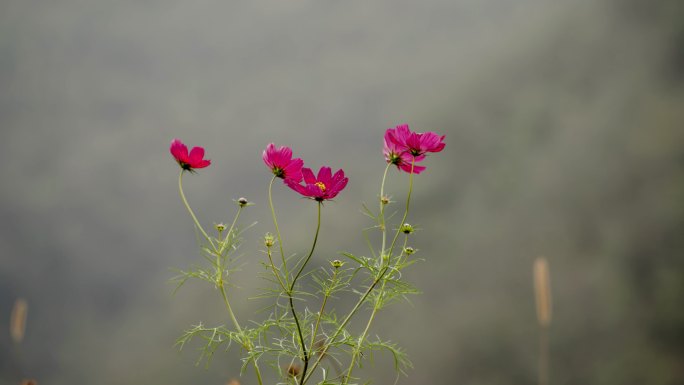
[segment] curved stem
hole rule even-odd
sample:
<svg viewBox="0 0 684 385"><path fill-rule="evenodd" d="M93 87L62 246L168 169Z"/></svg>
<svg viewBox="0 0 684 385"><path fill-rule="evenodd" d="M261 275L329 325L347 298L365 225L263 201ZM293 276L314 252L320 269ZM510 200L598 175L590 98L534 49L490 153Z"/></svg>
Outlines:
<svg viewBox="0 0 684 385"><path fill-rule="evenodd" d="M290 290L292 291L298 278L301 274L311 257L314 251L317 241L319 233L321 222L321 212L322 202L318 202L317 226L312 246L310 251L294 278L291 285Z"/></svg>
<svg viewBox="0 0 684 385"><path fill-rule="evenodd" d="M185 206L195 223L195 224L201 233L214 249L215 249L214 243L204 230L190 206L185 196L182 186L182 180L183 174L185 170L182 168L179 177L179 183L178 181L180 195Z"/></svg>
<svg viewBox="0 0 684 385"><path fill-rule="evenodd" d="M321 224L321 212L322 202L318 202L317 219L317 226L311 250L305 259L296 275L294 276L288 294L291 311L296 324L301 347L303 355L304 365L300 381L300 385L304 384L304 379L307 372L309 359L301 328L295 309L293 299L293 293L296 282L299 277L312 256L316 246Z"/></svg>
<svg viewBox="0 0 684 385"><path fill-rule="evenodd" d="M268 195L269 201L269 206L271 211L272 217L276 231L280 253L281 255L284 277L287 282L288 277L288 273L281 235L277 221L274 207L272 199L272 188L274 181L278 177L274 175L269 185Z"/></svg>

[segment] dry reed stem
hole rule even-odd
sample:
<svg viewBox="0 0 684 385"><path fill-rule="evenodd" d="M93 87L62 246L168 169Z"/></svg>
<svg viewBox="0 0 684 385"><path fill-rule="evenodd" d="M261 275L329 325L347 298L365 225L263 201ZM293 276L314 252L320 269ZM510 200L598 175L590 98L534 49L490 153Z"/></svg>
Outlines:
<svg viewBox="0 0 684 385"><path fill-rule="evenodd" d="M552 314L552 305L549 270L547 260L543 257L539 257L534 262L533 269L535 294L536 298L537 318L540 326L547 327L551 324Z"/></svg>
<svg viewBox="0 0 684 385"><path fill-rule="evenodd" d="M16 343L20 343L23 339L25 333L25 329L28 307L27 301L21 298L16 300L12 309L10 320L10 333L12 340Z"/></svg>

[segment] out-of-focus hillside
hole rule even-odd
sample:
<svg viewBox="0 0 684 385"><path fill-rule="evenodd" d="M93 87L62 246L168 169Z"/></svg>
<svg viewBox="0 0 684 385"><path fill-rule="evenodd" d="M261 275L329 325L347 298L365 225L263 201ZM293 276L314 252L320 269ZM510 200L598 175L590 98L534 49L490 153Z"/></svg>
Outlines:
<svg viewBox="0 0 684 385"><path fill-rule="evenodd" d="M49 2L7 0L0 4L0 172L0 330L7 330L11 306L19 296L30 303L26 337L19 347L0 332L0 383L13 384L27 376L56 385L78 383L222 384L239 373L236 351L218 354L208 369L194 366L195 351L173 349L175 339L190 323L225 323L219 296L210 288L194 283L173 297L170 267L184 267L198 259L191 224L176 191L177 169L166 149L172 137L206 147L213 166L186 179L186 193L206 224L230 220L233 197L246 196L257 204L244 214L245 224L258 220L245 239L243 260L247 263L232 295L241 318L259 317L260 302L244 299L263 283L253 278L259 268L258 237L271 229L265 196L269 175L259 157L266 143L289 144L311 166L343 167L350 178L349 188L326 208L317 265L340 250L363 252L361 229L369 224L359 210L361 201L375 200L384 164L380 154L382 130L405 121L418 131L432 130L447 134L447 149L427 160L428 171L418 177L411 222L422 228L414 242L425 260L409 276L424 293L407 306L393 306L381 313L373 331L406 347L416 367L399 384L523 384L536 382L536 328L531 278L532 259L543 254L550 260L555 315L551 330L551 379L557 384L678 384L683 382L684 212L684 7L677 1L643 2L635 0L403 1L118 2L64 0ZM275 197L289 248L300 251L309 247L315 208L281 187ZM395 381L387 362L381 359L371 371L379 384ZM405 180L395 172L388 183L395 198L403 198Z"/></svg>

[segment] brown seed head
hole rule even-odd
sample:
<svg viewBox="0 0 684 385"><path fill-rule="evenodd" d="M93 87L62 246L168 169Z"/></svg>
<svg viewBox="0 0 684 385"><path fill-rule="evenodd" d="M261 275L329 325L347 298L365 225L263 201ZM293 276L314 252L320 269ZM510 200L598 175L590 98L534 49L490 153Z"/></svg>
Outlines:
<svg viewBox="0 0 684 385"><path fill-rule="evenodd" d="M294 378L295 378L300 374L301 370L300 366L296 364L292 364L288 366L287 371L288 375L289 375Z"/></svg>

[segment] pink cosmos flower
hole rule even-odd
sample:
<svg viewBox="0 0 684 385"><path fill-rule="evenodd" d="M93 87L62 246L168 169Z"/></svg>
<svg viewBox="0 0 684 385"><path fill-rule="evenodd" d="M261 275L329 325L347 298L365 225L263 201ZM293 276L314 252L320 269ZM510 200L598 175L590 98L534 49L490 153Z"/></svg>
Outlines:
<svg viewBox="0 0 684 385"><path fill-rule="evenodd" d="M192 172L195 169L204 168L210 165L211 161L207 159L203 159L205 151L203 147L193 147L188 154L188 149L184 143L178 139L174 139L171 143L170 148L171 153L182 169L187 170Z"/></svg>
<svg viewBox="0 0 684 385"><path fill-rule="evenodd" d="M384 139L384 147L383 151L386 161L397 166L397 168L408 173L411 173L412 169L414 174L420 174L427 167L418 165L418 162L422 161L425 157L425 155L415 156L411 155L405 148L401 147L392 141L391 136L393 129L389 129L385 132Z"/></svg>
<svg viewBox="0 0 684 385"><path fill-rule="evenodd" d="M302 168L302 173L304 185L287 178L285 182L289 187L302 195L320 202L334 198L341 191L346 187L348 180L344 175L344 171L340 169L333 175L330 167L321 167L318 173L318 176L314 176L312 170L308 168Z"/></svg>
<svg viewBox="0 0 684 385"><path fill-rule="evenodd" d="M423 155L429 152L437 153L443 150L445 146L443 142L445 135L440 136L433 132L417 133L410 130L407 124L397 126L395 129L388 129L386 132L386 139L388 136L390 141L411 154L416 157Z"/></svg>
<svg viewBox="0 0 684 385"><path fill-rule="evenodd" d="M274 175L285 180L291 180L298 184L302 179L302 174L303 160L299 158L292 159L292 151L290 147L283 146L276 148L274 144L271 142L263 152L262 157L264 162L271 170Z"/></svg>

